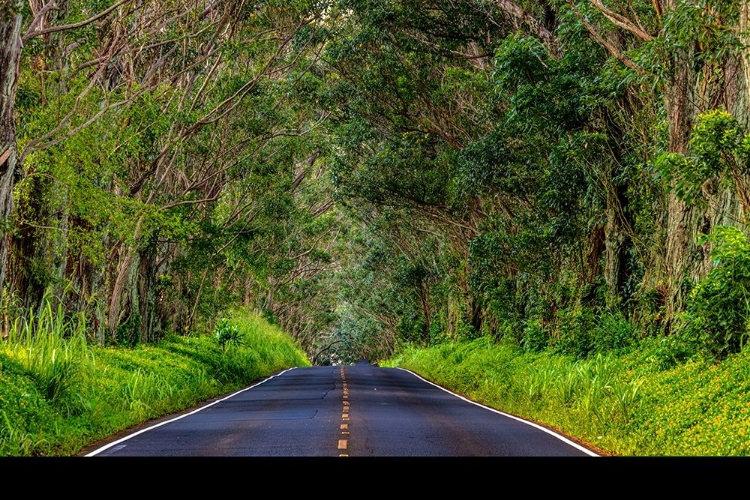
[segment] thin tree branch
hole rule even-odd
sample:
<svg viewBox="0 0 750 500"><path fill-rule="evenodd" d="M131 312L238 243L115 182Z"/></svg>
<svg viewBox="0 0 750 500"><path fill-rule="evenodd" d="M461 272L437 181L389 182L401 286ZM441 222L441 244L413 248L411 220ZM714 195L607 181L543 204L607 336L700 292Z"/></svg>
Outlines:
<svg viewBox="0 0 750 500"><path fill-rule="evenodd" d="M642 74L650 74L650 73L627 57L611 43L606 40L586 19L580 11L575 6L572 0L567 0L571 8L579 18L590 34L593 38L610 52L616 59L632 69L637 71Z"/></svg>
<svg viewBox="0 0 750 500"><path fill-rule="evenodd" d="M628 19L620 15L604 6L602 0L590 0L590 2L600 10L604 16L608 18L612 23L634 34L645 41L650 41L654 40L654 37L647 33Z"/></svg>
<svg viewBox="0 0 750 500"><path fill-rule="evenodd" d="M25 42L33 38L50 33L75 29L85 26L105 17L113 11L131 0L121 0L107 9L88 19L77 23L55 26L49 28L32 31L30 30L25 34L23 36L21 40Z"/></svg>

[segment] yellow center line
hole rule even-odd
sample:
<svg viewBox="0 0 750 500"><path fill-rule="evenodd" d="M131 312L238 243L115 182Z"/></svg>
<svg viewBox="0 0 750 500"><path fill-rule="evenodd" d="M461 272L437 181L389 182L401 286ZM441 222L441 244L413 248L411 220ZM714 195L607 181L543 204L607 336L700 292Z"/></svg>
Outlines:
<svg viewBox="0 0 750 500"><path fill-rule="evenodd" d="M341 366L340 372L343 386L342 387L342 421L349 421L349 416L348 414L349 410L348 391L345 374L345 370ZM338 450L347 450L348 446L348 439L339 439L337 445ZM349 436L348 423L341 423L340 425L341 435L345 436ZM349 453L339 453L339 457L347 457Z"/></svg>

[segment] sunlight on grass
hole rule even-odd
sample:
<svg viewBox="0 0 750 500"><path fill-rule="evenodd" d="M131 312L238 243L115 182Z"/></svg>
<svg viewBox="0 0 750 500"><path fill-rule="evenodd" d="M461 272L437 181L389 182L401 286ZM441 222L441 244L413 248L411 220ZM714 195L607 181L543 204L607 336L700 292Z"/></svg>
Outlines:
<svg viewBox="0 0 750 500"><path fill-rule="evenodd" d="M407 368L445 387L499 410L539 422L581 439L606 454L644 456L655 455L678 456L746 456L750 451L750 353L746 350L717 364L693 361L668 368L663 368L654 352L654 342L645 342L638 348L619 354L615 352L582 359L548 353L530 353L483 338L470 342L451 342L425 349L409 347L381 365Z"/></svg>
<svg viewBox="0 0 750 500"><path fill-rule="evenodd" d="M178 336L169 334L162 342L130 348L107 347L86 343L84 317L66 318L60 310L47 304L37 313L15 321L7 341L0 348L0 456L67 456L75 454L90 443L141 422L190 407L215 396L231 392L282 369L294 366L309 366L309 361L290 337L255 314L239 310L228 320L239 328L241 339L236 345L222 346L209 335Z"/></svg>
<svg viewBox="0 0 750 500"><path fill-rule="evenodd" d="M531 353L486 337L464 342L447 342L428 348L404 347L393 359L379 362L383 366L400 366L488 406L541 423L591 444L606 455L743 456L750 454L750 354L746 349L715 364L697 358L683 363L664 365L659 341L644 340L637 348L580 358L548 352ZM287 334L255 314L238 309L223 322L239 333L236 342L222 344L211 334L184 336L168 335L159 343L127 348L90 345L86 341L83 317L66 318L59 310L48 305L39 312L16 321L8 339L0 350L0 456L64 456L76 454L86 445L141 422L190 407L212 397L233 391L279 370L294 366L309 366L309 360Z"/></svg>

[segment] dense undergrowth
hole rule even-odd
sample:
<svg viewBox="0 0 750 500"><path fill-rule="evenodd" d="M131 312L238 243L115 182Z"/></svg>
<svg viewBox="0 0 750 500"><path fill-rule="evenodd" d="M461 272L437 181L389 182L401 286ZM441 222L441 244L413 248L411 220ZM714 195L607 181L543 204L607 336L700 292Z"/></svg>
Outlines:
<svg viewBox="0 0 750 500"><path fill-rule="evenodd" d="M218 324L211 335L169 336L157 343L131 347L103 347L87 342L82 322L64 319L61 311L49 307L39 314L17 322L8 340L0 344L0 456L72 456L88 445L139 423L190 407L212 397L232 391L286 367L310 365L308 359L290 337L258 316L248 313L238 313Z"/></svg>
<svg viewBox="0 0 750 500"><path fill-rule="evenodd" d="M634 456L750 456L750 351L745 349L719 362L699 355L677 363L664 363L664 341L648 338L630 348L602 353L583 358L555 353L551 350L535 353L485 338L471 341L445 343L429 348L407 348L397 357L381 365L403 367L481 403L546 425L589 444L605 455Z"/></svg>
<svg viewBox="0 0 750 500"><path fill-rule="evenodd" d="M672 339L646 338L619 349L611 349L582 357L550 348L538 351L487 337L472 340L446 341L428 348L405 346L394 359L379 362L381 366L403 367L485 405L546 425L590 445L604 455L635 456L750 456L750 351L743 349L720 360L697 353L677 360ZM37 315L16 323L0 354L0 456L72 456L92 443L144 421L188 408L206 399L235 390L282 368L311 364L289 336L254 313L240 312L218 322L210 335L169 336L157 343L130 347L102 347L86 341L84 324L48 307Z"/></svg>

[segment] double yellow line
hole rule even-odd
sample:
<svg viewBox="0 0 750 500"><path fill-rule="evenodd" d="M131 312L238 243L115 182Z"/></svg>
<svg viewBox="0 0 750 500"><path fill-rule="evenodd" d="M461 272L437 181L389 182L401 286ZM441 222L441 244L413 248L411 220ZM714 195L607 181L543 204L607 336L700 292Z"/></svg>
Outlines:
<svg viewBox="0 0 750 500"><path fill-rule="evenodd" d="M348 400L348 390L344 368L343 365L340 369L340 373L343 385L342 388L342 399L343 397L342 405L342 420L340 427L342 438L338 440L338 450L340 451L339 456L344 457L348 456L347 450L348 446L349 427L348 426L350 404Z"/></svg>

